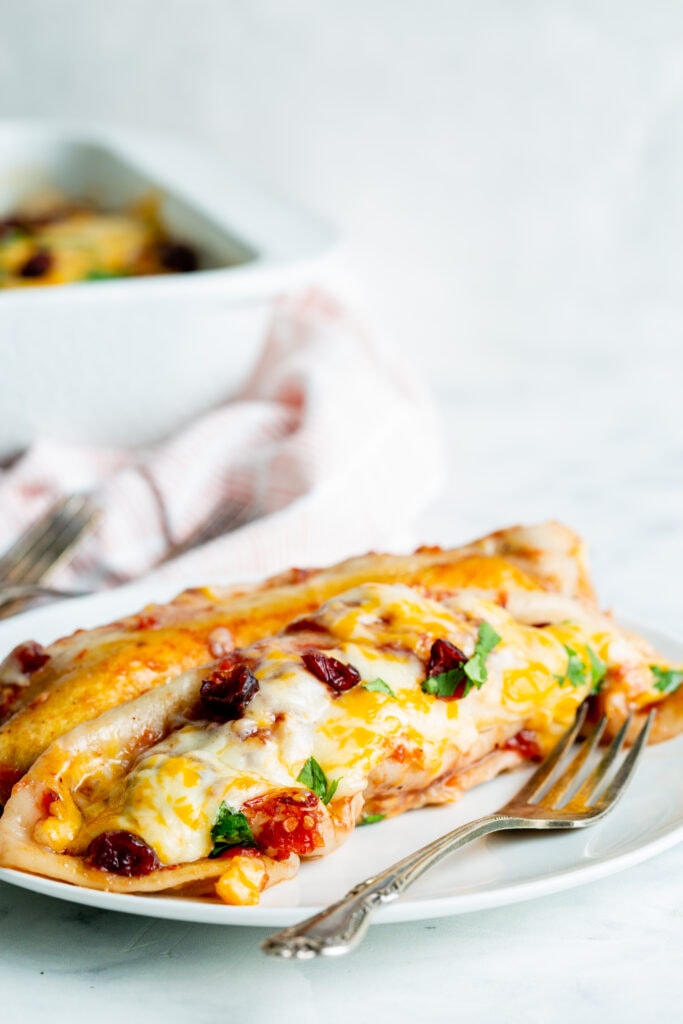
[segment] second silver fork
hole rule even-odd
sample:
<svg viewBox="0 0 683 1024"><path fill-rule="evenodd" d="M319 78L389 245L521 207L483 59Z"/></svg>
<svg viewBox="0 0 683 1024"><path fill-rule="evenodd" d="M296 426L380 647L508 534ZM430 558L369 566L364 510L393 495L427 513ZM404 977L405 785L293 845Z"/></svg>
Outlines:
<svg viewBox="0 0 683 1024"><path fill-rule="evenodd" d="M0 618L13 614L21 608L26 600L50 594L49 588L38 586L52 571L68 557L87 531L93 528L97 520L98 510L92 499L87 495L76 494L59 501L23 534L0 559ZM59 596L65 596L62 591Z"/></svg>

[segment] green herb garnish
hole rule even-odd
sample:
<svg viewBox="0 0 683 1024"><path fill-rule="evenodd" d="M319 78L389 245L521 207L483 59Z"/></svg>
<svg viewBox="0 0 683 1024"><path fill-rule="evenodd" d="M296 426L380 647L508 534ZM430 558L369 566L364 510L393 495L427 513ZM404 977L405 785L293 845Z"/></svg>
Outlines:
<svg viewBox="0 0 683 1024"><path fill-rule="evenodd" d="M357 824L357 827L373 824L382 820L387 816L381 813L376 813L374 814L367 814L363 816Z"/></svg>
<svg viewBox="0 0 683 1024"><path fill-rule="evenodd" d="M256 843L246 817L242 812L236 811L222 802L219 808L216 820L210 832L214 845L208 857L213 858L218 857L229 848L237 846L255 847Z"/></svg>
<svg viewBox="0 0 683 1024"><path fill-rule="evenodd" d="M565 677L572 687L578 688L584 685L587 681L587 669L577 651L564 644L568 657L568 664Z"/></svg>
<svg viewBox="0 0 683 1024"><path fill-rule="evenodd" d="M483 685L488 675L486 664L486 659L491 651L500 643L501 638L487 622L482 622L479 628L477 640L472 657L464 664L464 671L468 678L479 688Z"/></svg>
<svg viewBox="0 0 683 1024"><path fill-rule="evenodd" d="M337 779L329 783L323 770L315 758L311 756L305 763L302 769L297 777L297 781L301 783L319 797L324 804L328 804L333 797L341 780Z"/></svg>
<svg viewBox="0 0 683 1024"><path fill-rule="evenodd" d="M422 683L422 691L438 697L452 697L459 688L463 691L458 696L463 699L475 687L479 690L488 677L486 658L502 639L487 622L481 622L474 651L471 657L464 663L437 675L429 677Z"/></svg>
<svg viewBox="0 0 683 1024"><path fill-rule="evenodd" d="M425 693L439 697L452 697L458 687L465 682L465 687L462 697L472 688L471 682L467 680L464 674L464 665L437 675L429 677L422 682L421 688Z"/></svg>
<svg viewBox="0 0 683 1024"><path fill-rule="evenodd" d="M650 669L655 678L654 688L663 694L672 694L683 682L683 671L671 669L663 669L657 666L650 666Z"/></svg>
<svg viewBox="0 0 683 1024"><path fill-rule="evenodd" d="M597 654L591 646L587 645L586 649L589 657L592 680L591 694L595 694L599 692L603 681L606 675L608 666Z"/></svg>
<svg viewBox="0 0 683 1024"><path fill-rule="evenodd" d="M87 272L85 279L91 281L107 280L120 278L126 276L124 273L113 271L109 271L102 269L93 269Z"/></svg>
<svg viewBox="0 0 683 1024"><path fill-rule="evenodd" d="M383 679L378 678L373 681L361 683L362 688L370 692L377 692L385 694L395 699L396 699L395 693Z"/></svg>
<svg viewBox="0 0 683 1024"><path fill-rule="evenodd" d="M584 686L589 682L589 670L590 672L591 693L598 693L607 671L607 665L599 657L590 645L586 645L586 651L589 662L588 668L576 650L567 645L563 645L568 656L568 662L566 671L564 675L556 675L555 678L561 687L568 682L572 687L577 688Z"/></svg>

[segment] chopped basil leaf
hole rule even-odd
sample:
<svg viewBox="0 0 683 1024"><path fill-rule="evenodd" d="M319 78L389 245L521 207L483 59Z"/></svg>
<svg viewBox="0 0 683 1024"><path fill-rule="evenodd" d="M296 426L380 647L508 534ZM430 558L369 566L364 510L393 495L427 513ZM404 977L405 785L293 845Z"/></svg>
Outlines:
<svg viewBox="0 0 683 1024"><path fill-rule="evenodd" d="M323 803L327 804L331 801L335 794L339 784L340 779L336 779L328 784L325 794L322 798Z"/></svg>
<svg viewBox="0 0 683 1024"><path fill-rule="evenodd" d="M439 697L452 697L459 686L465 681L465 689L462 695L463 697L472 687L470 680L465 680L463 667L460 666L434 676L429 677L421 683L423 692Z"/></svg>
<svg viewBox="0 0 683 1024"><path fill-rule="evenodd" d="M567 669L564 675L553 675L561 687L568 682L572 687L577 688L584 686L590 681L592 694L598 693L607 672L607 664L601 659L590 645L586 645L586 652L589 662L589 666L586 665L576 650L567 645L563 645L568 657Z"/></svg>
<svg viewBox="0 0 683 1024"><path fill-rule="evenodd" d="M463 670L468 679L479 688L483 685L487 678L487 671L484 659L481 654L475 651L474 655L463 665Z"/></svg>
<svg viewBox="0 0 683 1024"><path fill-rule="evenodd" d="M311 756L305 763L296 780L301 783L322 799L327 789L327 779L322 769L317 761Z"/></svg>
<svg viewBox="0 0 683 1024"><path fill-rule="evenodd" d="M477 639L473 654L465 663L438 675L427 678L422 684L422 691L440 697L452 697L458 688L462 686L462 691L459 695L460 699L466 697L473 687L480 688L488 678L488 670L486 664L486 659L495 646L500 642L501 638L487 622L482 622L479 627Z"/></svg>
<svg viewBox="0 0 683 1024"><path fill-rule="evenodd" d="M480 654L484 659L500 642L501 638L496 632L490 624L484 621L479 628L477 642L475 648L475 654Z"/></svg>
<svg viewBox="0 0 683 1024"><path fill-rule="evenodd" d="M587 645L586 649L589 657L592 679L592 686L591 693L595 694L599 692L602 683L606 675L608 666L597 654L591 646Z"/></svg>
<svg viewBox="0 0 683 1024"><path fill-rule="evenodd" d="M377 692L385 694L395 699L396 699L396 695L386 682L380 678L373 680L375 681L362 683L362 688L370 692Z"/></svg>
<svg viewBox="0 0 683 1024"><path fill-rule="evenodd" d="M488 675L486 659L490 653L500 642L501 638L487 622L482 622L479 627L477 640L472 657L464 665L464 673L473 684L480 688L487 679ZM470 687L466 687L465 695L469 691Z"/></svg>
<svg viewBox="0 0 683 1024"><path fill-rule="evenodd" d="M213 849L208 856L215 859L228 849L235 846L255 847L256 844L246 817L243 813L234 810L222 802L219 808L216 821L211 830L210 836L214 843Z"/></svg>
<svg viewBox="0 0 683 1024"><path fill-rule="evenodd" d="M581 658L575 650L567 645L563 645L568 656L568 662L566 671L564 676L555 676L560 686L563 686L568 681L572 687L577 688L585 685L587 681L587 670Z"/></svg>
<svg viewBox="0 0 683 1024"><path fill-rule="evenodd" d="M297 781L301 783L313 792L324 804L328 804L336 792L340 779L329 782L323 770L315 758L311 756L305 763L302 769L297 777Z"/></svg>
<svg viewBox="0 0 683 1024"><path fill-rule="evenodd" d="M374 814L368 814L364 815L357 824L358 827L373 824L382 820L387 816L381 813L376 813Z"/></svg>
<svg viewBox="0 0 683 1024"><path fill-rule="evenodd" d="M86 273L86 280L92 281L116 279L126 276L123 273L114 271L109 271L102 269L92 269Z"/></svg>
<svg viewBox="0 0 683 1024"><path fill-rule="evenodd" d="M654 688L664 694L672 694L683 682L683 671L671 669L667 670L656 666L650 666L650 669L655 678Z"/></svg>

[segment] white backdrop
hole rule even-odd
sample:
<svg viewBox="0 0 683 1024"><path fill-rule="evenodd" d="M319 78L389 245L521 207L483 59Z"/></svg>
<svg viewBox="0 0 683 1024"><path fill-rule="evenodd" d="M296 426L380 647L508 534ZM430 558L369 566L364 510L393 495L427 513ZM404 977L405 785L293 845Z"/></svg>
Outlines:
<svg viewBox="0 0 683 1024"><path fill-rule="evenodd" d="M450 373L474 350L495 352L510 345L529 351L569 345L623 352L679 331L683 300L679 282L683 165L683 6L674 2L527 2L440 0L116 0L0 0L0 114L77 116L172 131L217 151L236 154L257 172L330 215L345 231L353 261L385 323L407 348L427 360L442 381L444 349L457 349Z"/></svg>

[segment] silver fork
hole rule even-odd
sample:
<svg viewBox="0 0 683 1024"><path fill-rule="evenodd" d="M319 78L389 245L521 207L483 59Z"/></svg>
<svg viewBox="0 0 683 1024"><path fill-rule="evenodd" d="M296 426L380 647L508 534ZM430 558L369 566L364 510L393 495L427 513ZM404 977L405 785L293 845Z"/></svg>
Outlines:
<svg viewBox="0 0 683 1024"><path fill-rule="evenodd" d="M22 535L5 555L0 558L0 618L17 610L18 601L51 594L49 588L41 588L37 586L59 563L69 555L84 533L94 526L99 511L88 495L73 495L58 502Z"/></svg>
<svg viewBox="0 0 683 1024"><path fill-rule="evenodd" d="M266 939L261 947L266 954L283 958L308 959L322 955L329 956L345 954L357 946L367 931L373 913L378 906L396 899L430 868L467 843L493 832L505 829L569 829L585 827L599 821L613 808L625 789L646 743L654 712L650 712L630 751L609 781L608 775L617 758L631 723L630 716L591 772L583 779L584 768L599 742L605 725L604 717L583 741L577 753L559 776L556 770L576 738L584 722L586 710L584 705L572 726L519 792L497 812L461 826L442 836L378 874L353 887L343 898L321 912Z"/></svg>
<svg viewBox="0 0 683 1024"><path fill-rule="evenodd" d="M55 600L88 596L93 592L86 590L56 588L39 584L5 584L0 581L0 619L5 606L21 602L48 600Z"/></svg>

